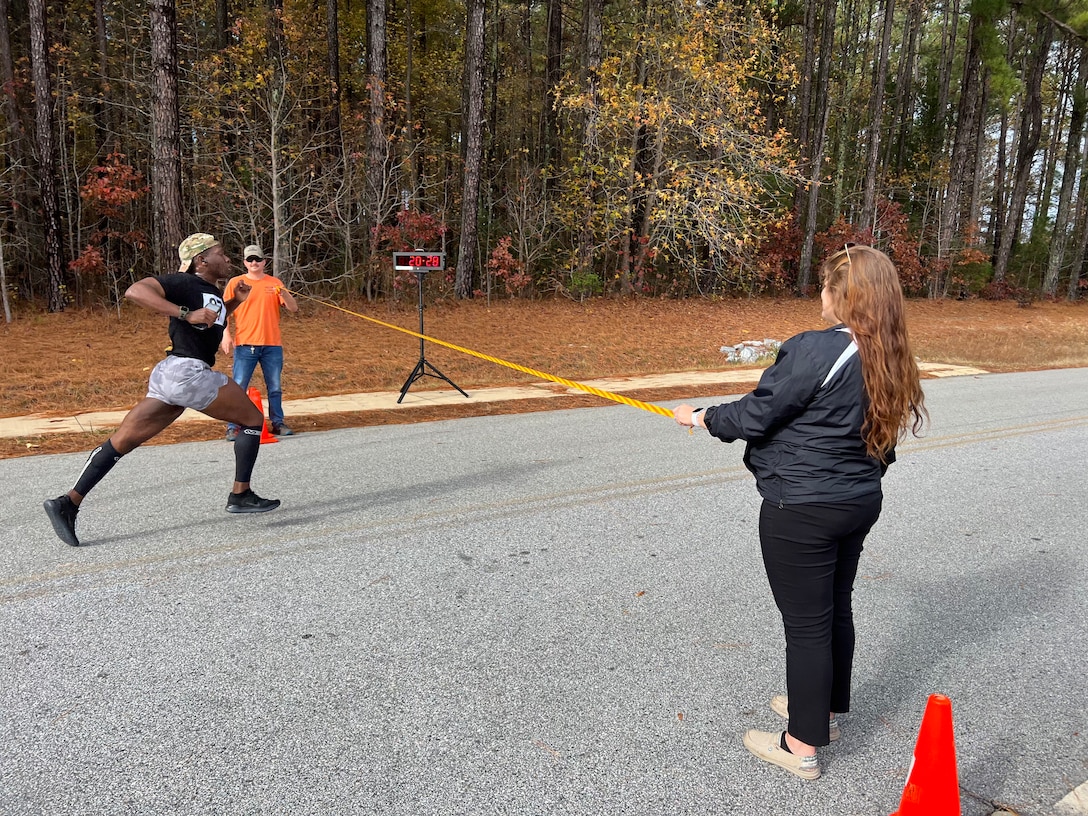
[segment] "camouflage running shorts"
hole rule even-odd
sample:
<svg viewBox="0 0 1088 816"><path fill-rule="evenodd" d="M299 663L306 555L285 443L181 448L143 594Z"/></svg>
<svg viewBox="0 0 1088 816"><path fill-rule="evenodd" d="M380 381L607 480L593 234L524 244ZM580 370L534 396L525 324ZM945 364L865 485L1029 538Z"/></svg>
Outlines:
<svg viewBox="0 0 1088 816"><path fill-rule="evenodd" d="M210 405L218 395L219 389L230 380L225 374L213 370L204 361L193 358L169 356L155 366L150 376L147 397L172 405L187 407L201 412Z"/></svg>

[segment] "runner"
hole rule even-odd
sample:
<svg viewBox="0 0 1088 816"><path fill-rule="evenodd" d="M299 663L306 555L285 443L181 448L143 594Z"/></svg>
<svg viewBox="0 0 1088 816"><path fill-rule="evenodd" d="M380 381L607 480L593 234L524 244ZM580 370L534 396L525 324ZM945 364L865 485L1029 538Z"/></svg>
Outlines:
<svg viewBox="0 0 1088 816"><path fill-rule="evenodd" d="M90 490L112 469L119 459L161 432L178 418L188 406L215 419L237 423L242 430L235 445L235 481L226 503L227 513L259 513L276 509L281 501L261 498L250 489L250 477L259 450L263 414L232 379L212 369L227 317L249 294L249 286L239 283L232 299L224 303L218 286L231 276L231 262L218 241L211 234L195 233L181 242L178 250L180 265L178 273L143 278L128 288L124 297L153 312L169 316L171 347L166 358L152 370L147 396L126 415L116 432L90 454L72 490L43 504L58 537L71 547L80 545L74 526L82 502Z"/></svg>

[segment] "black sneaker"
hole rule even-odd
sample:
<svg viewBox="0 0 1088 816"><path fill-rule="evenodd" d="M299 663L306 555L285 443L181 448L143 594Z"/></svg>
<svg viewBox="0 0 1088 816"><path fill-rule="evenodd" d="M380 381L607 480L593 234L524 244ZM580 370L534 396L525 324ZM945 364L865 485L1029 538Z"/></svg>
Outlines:
<svg viewBox="0 0 1088 816"><path fill-rule="evenodd" d="M270 427L271 433L276 436L290 436L295 434L289 427L282 423L272 423Z"/></svg>
<svg viewBox="0 0 1088 816"><path fill-rule="evenodd" d="M53 499L45 500L43 506L57 535L62 541L70 546L79 546L80 544L75 532L75 523L78 512L78 508L66 494Z"/></svg>
<svg viewBox="0 0 1088 816"><path fill-rule="evenodd" d="M280 500L265 499L260 497L249 488L243 493L239 494L229 493L226 511L230 513L260 513L270 511L280 507Z"/></svg>

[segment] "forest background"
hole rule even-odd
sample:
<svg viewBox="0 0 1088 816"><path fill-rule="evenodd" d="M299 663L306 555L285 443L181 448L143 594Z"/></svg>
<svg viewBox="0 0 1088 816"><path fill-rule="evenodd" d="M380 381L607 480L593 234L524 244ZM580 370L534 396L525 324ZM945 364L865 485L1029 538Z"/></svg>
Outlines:
<svg viewBox="0 0 1088 816"><path fill-rule="evenodd" d="M292 289L317 295L415 301L414 277L393 271L390 252L417 247L447 252L448 268L425 283L434 298L642 295L802 293L811 291L819 258L848 241L875 243L894 257L909 295L1071 300L1084 294L1088 209L1085 121L1088 57L1085 0L731 0L305 0L0 0L0 73L3 152L0 164L0 290L7 321L24 308L117 307L129 281L176 269L176 243L190 231L214 232L236 256L242 245L259 242L274 254L274 270Z"/></svg>

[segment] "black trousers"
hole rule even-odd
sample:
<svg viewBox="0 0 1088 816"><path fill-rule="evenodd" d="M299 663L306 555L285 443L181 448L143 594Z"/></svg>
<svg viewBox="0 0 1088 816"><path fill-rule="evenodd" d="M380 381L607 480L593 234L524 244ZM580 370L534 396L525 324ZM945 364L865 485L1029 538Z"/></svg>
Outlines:
<svg viewBox="0 0 1088 816"><path fill-rule="evenodd" d="M764 500L760 513L759 530L763 558L772 593L783 618L786 644L787 690L789 698L789 733L800 741L817 746L829 744L829 712L848 712L850 705L850 687L855 638L851 600L853 585L865 537L880 515L882 495L877 493L849 503L827 503L780 506Z"/></svg>

